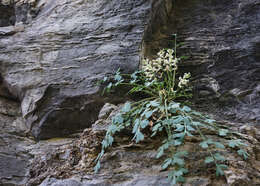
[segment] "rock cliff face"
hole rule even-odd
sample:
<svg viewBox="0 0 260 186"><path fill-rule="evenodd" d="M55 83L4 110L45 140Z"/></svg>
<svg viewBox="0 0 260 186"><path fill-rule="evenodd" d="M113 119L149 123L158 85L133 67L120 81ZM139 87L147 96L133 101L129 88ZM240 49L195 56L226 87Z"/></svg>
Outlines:
<svg viewBox="0 0 260 186"><path fill-rule="evenodd" d="M178 42L183 44L180 47L180 54L190 58L184 62L183 69L192 72L196 88L196 98L200 104L211 99L216 103L217 109L221 115L225 114L227 118L253 122L259 125L260 119L260 109L259 78L260 61L259 56L260 32L260 3L256 0L242 1L244 0L216 1L207 1L177 0L173 5L170 13L163 11L157 12L147 30L144 37L144 51L145 55L151 56L161 47L171 47L171 34L178 33Z"/></svg>
<svg viewBox="0 0 260 186"><path fill-rule="evenodd" d="M130 72L138 68L142 56L151 57L162 47L172 47L172 34L178 33L178 41L182 43L179 50L180 54L190 57L184 63L180 70L193 72L195 91L195 100L199 105L203 109L237 122L233 126L248 128L241 121L248 121L258 126L260 121L260 34L260 4L258 0L231 0L227 1L211 0L130 0L58 0L0 0L0 185L109 185L166 185L164 173L160 173L159 162L153 158L154 147L149 145L127 146L124 140L114 149L116 153L108 154L103 174L99 175L92 174L93 160L104 132L95 128L100 125L96 123L92 129L85 130L80 139L59 139L36 142L27 136L28 132L38 140L56 137L68 137L79 130L90 127L98 118L99 111L106 102L121 99L113 97L105 98L98 94L102 88L97 82L106 75L110 75L120 68L125 72ZM234 172L226 172L226 180L215 181L206 175L198 173L190 177L190 185L249 184L259 184L260 170L253 165L259 165L259 135L256 130L249 128L245 133L252 157L252 161L244 164L236 157L228 157L234 164ZM143 164L135 163L148 158L147 164L152 163L147 167ZM246 171L242 171L241 166L249 167ZM144 152L138 150L146 146ZM114 173L109 172L115 167ZM122 164L116 164L120 159ZM113 106L108 110L117 108Z"/></svg>
<svg viewBox="0 0 260 186"><path fill-rule="evenodd" d="M21 101L22 114L26 121L27 125L37 139L44 139L52 137L65 135L82 128L88 127L96 120L98 112L104 102L98 94L100 87L95 84L106 75L113 73L119 68L126 72L130 72L137 68L139 63L139 59L140 47L145 26L148 19L151 5L151 1L116 1L88 1L84 0L70 1L65 0L59 1L50 1L28 2L11 5L15 7L15 13L17 24L6 29L2 28L0 44L0 71L6 87L11 93ZM31 21L29 18L32 10L37 13ZM17 23L27 23L27 25L22 25ZM33 3L34 7L30 8Z"/></svg>

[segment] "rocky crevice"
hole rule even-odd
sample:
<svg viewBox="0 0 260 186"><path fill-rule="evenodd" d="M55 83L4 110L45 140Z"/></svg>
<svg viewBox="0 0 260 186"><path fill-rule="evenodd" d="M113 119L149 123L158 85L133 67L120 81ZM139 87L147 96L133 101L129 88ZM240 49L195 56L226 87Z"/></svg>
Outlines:
<svg viewBox="0 0 260 186"><path fill-rule="evenodd" d="M189 149L197 160L188 162L192 173L188 178L190 185L259 184L259 130L251 125L259 126L259 91L259 56L260 42L258 33L259 27L259 2L255 0L208 1L204 0L194 1L190 0L130 1L126 0L92 1L81 0L69 1L42 0L38 1L30 0L10 2L1 0L0 7L8 7L0 19L0 59L0 185L33 185L52 186L56 184L81 185L167 185L166 172L161 172L159 161L154 158L157 141L153 139L147 144L128 144L129 135L120 134L112 151L108 152L104 160L101 174L93 174L93 166L104 131L110 123L111 117L119 107L104 103L109 102L123 102L124 96L120 95L104 97L99 94L102 88L97 82L105 76L111 76L119 67L125 72L131 72L138 68L141 57L153 57L159 48L172 47L172 34L177 33L178 37L180 55L185 55L190 57L180 65L180 71L192 71L195 93L196 107L221 116L220 122L242 132L252 159L244 163L238 156L228 155L231 168L225 175L225 179L215 180L213 168L201 166L203 152L194 149L195 142L187 143L185 148ZM25 133L29 131L40 141L36 142ZM250 121L250 125L234 121ZM224 113L229 121L222 121ZM201 170L210 169L207 175ZM84 128L89 128L79 135ZM63 137L43 141L55 137ZM240 167L247 167L246 171Z"/></svg>
<svg viewBox="0 0 260 186"><path fill-rule="evenodd" d="M259 106L260 102L259 90L259 75L260 63L258 55L260 33L256 31L260 29L260 6L259 2L255 0L246 1L233 0L228 2L218 1L204 1L206 0L197 1L188 0L180 1L176 0L173 4L167 6L163 6L157 11L148 28L144 35L143 47L145 56L153 57L160 48L164 48L173 47L173 38L172 34L177 34L177 41L181 44L178 50L179 54L188 57L180 66L182 71L188 71L192 73L195 90L195 101L200 104L207 103L202 107L206 107L210 103L207 109L226 117L226 119L248 122L259 124L260 114Z"/></svg>

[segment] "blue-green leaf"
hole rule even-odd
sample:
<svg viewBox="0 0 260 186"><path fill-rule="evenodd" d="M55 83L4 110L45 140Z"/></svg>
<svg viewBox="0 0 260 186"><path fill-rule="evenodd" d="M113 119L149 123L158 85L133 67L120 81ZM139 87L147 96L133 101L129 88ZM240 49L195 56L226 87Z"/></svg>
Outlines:
<svg viewBox="0 0 260 186"><path fill-rule="evenodd" d="M180 166L183 166L185 164L184 159L178 157L174 157L174 159L172 161L173 166L175 164L176 164Z"/></svg>
<svg viewBox="0 0 260 186"><path fill-rule="evenodd" d="M162 168L163 170L168 168L168 166L172 163L172 159L170 158L169 158L165 160L162 166Z"/></svg>
<svg viewBox="0 0 260 186"><path fill-rule="evenodd" d="M217 149L218 148L224 149L225 147L222 143L218 142L215 142L213 143Z"/></svg>
<svg viewBox="0 0 260 186"><path fill-rule="evenodd" d="M190 112L191 110L191 108L187 106L183 106L182 111L186 112Z"/></svg>
<svg viewBox="0 0 260 186"><path fill-rule="evenodd" d="M226 136L228 132L228 130L226 129L220 129L219 132L219 136Z"/></svg>
<svg viewBox="0 0 260 186"><path fill-rule="evenodd" d="M179 133L173 134L173 138L182 138L180 139L184 138L185 134L186 133L183 132Z"/></svg>
<svg viewBox="0 0 260 186"><path fill-rule="evenodd" d="M138 129L136 133L134 138L135 138L136 143L137 143L143 140L144 139L144 135L141 133L139 129Z"/></svg>
<svg viewBox="0 0 260 186"><path fill-rule="evenodd" d="M146 111L145 113L145 117L148 119L152 116L153 112L154 111Z"/></svg>
<svg viewBox="0 0 260 186"><path fill-rule="evenodd" d="M180 132L182 132L183 131L185 127L183 125L179 124L177 124L176 127L175 131Z"/></svg>
<svg viewBox="0 0 260 186"><path fill-rule="evenodd" d="M215 120L211 119L206 119L205 122L211 124L215 122Z"/></svg>
<svg viewBox="0 0 260 186"><path fill-rule="evenodd" d="M195 131L195 129L189 125L187 127L188 132L189 131Z"/></svg>
<svg viewBox="0 0 260 186"><path fill-rule="evenodd" d="M122 112L126 113L130 111L131 109L131 105L128 101L127 104L126 102L121 110Z"/></svg>
<svg viewBox="0 0 260 186"><path fill-rule="evenodd" d="M157 107L161 104L157 101L155 99L154 101L150 101L151 106L156 107Z"/></svg>
<svg viewBox="0 0 260 186"><path fill-rule="evenodd" d="M94 168L95 173L97 173L101 166L100 165L100 161L98 161Z"/></svg>
<svg viewBox="0 0 260 186"><path fill-rule="evenodd" d="M182 141L180 140L174 140L174 141L173 145L176 146L178 146L182 144Z"/></svg>
<svg viewBox="0 0 260 186"><path fill-rule="evenodd" d="M154 126L153 125L152 131L157 131L161 126L161 124L159 123L157 124Z"/></svg>
<svg viewBox="0 0 260 186"><path fill-rule="evenodd" d="M148 126L149 122L149 121L145 119L146 120L142 120L140 124L141 128L146 128Z"/></svg>
<svg viewBox="0 0 260 186"><path fill-rule="evenodd" d="M136 133L136 132L139 127L140 123L140 119L136 119L134 122L134 126L132 132L132 133Z"/></svg>
<svg viewBox="0 0 260 186"><path fill-rule="evenodd" d="M216 175L219 176L223 176L224 174L223 170L221 169L227 169L227 165L223 164L217 164L216 167Z"/></svg>
<svg viewBox="0 0 260 186"><path fill-rule="evenodd" d="M207 156L209 157L206 157L204 162L207 164L213 162L214 162L214 158L210 157L212 156Z"/></svg>
<svg viewBox="0 0 260 186"><path fill-rule="evenodd" d="M241 149L236 152L246 160L248 158L249 154L245 151L242 149Z"/></svg>
<svg viewBox="0 0 260 186"><path fill-rule="evenodd" d="M209 147L208 144L208 142L206 141L204 141L199 144L202 148L204 148L205 149Z"/></svg>
<svg viewBox="0 0 260 186"><path fill-rule="evenodd" d="M124 119L121 114L117 114L113 119L113 123L115 123L122 124L124 120Z"/></svg>
<svg viewBox="0 0 260 186"><path fill-rule="evenodd" d="M215 159L219 161L225 161L225 157L219 154L220 153L215 153L214 156Z"/></svg>

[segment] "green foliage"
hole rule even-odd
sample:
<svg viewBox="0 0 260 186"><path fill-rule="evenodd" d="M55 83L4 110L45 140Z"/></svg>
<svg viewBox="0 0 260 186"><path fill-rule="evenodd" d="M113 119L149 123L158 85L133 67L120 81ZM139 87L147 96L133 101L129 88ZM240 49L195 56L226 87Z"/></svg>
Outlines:
<svg viewBox="0 0 260 186"><path fill-rule="evenodd" d="M152 60L144 59L142 69L129 75L120 73L120 70L117 71L111 83L109 82L104 91L108 92L114 87L121 85L130 86L129 94L138 93L145 95L143 99L133 103L127 102L122 108L120 112L113 118L111 123L102 142L102 149L96 160L95 173L100 169L100 161L107 148L112 145L114 140L113 136L118 132L126 128L131 129L133 136L132 140L137 143L144 140L147 134L144 134L144 129L150 129L150 137L156 137L158 133L167 133L166 137L159 148L156 157L164 160L162 165L162 169L175 168L170 172L168 177L172 184L185 181L184 175L189 172L185 167L185 160L188 155L187 151L178 151L178 146L183 145L187 137L191 137L195 135L201 138L200 147L208 152L208 156L203 160L207 164L214 163L216 167L216 175L221 177L224 173L223 170L227 168L225 157L218 150L226 148L226 145L207 137L202 131L207 130L212 131L221 137L231 138L228 145L231 148L238 148L237 153L245 159L248 157L248 153L241 147L245 146L240 140L236 139L232 136L232 132L217 125L213 119L207 117L200 113L195 111L188 106L182 103L192 97L191 88L189 85L190 73L185 73L182 77L178 72L178 64L181 58L177 58L176 53L176 46L175 49L167 49L161 50L158 54L158 58ZM105 77L104 81L109 80ZM175 47L176 45L176 37L175 39Z"/></svg>

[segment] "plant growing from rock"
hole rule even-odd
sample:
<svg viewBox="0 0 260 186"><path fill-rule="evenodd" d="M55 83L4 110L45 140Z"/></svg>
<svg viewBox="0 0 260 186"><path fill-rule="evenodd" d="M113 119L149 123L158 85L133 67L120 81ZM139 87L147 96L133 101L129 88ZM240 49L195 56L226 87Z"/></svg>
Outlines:
<svg viewBox="0 0 260 186"><path fill-rule="evenodd" d="M114 140L113 136L122 130L128 128L132 130L133 140L137 143L146 139L143 131L147 128L150 128L150 137L156 137L160 133L166 133L166 136L158 150L156 158L165 158L161 169L175 168L169 173L168 177L172 184L185 181L184 176L188 171L185 165L185 158L189 153L185 151L178 151L178 147L184 144L186 138L191 137L195 135L200 137L201 141L199 144L200 148L207 150L208 154L204 161L206 164L213 163L216 167L216 175L221 176L225 173L222 171L228 167L225 163L225 157L217 149L223 149L227 146L237 149L237 153L245 159L248 159L248 153L242 148L245 146L240 139L235 138L235 133L217 125L214 120L192 109L188 106L184 104L186 100L192 97L189 81L191 77L191 73L185 73L182 75L178 73L178 65L182 59L177 57L176 49L163 49L158 52L157 58L152 60L144 59L142 69L129 75L123 74L118 70L112 80L106 87L105 91L109 92L112 88L120 85L131 87L129 93L140 93L144 98L138 101L132 103L128 102L123 106L120 112L112 119L112 123L107 130L104 140L102 142L102 149L96 160L95 173L100 169L100 160L104 154L106 149L111 146ZM203 131L211 131L222 137L229 139L229 144L224 144L218 141L212 139L203 134ZM176 34L175 36L175 47L176 45ZM106 77L103 81L107 81Z"/></svg>

